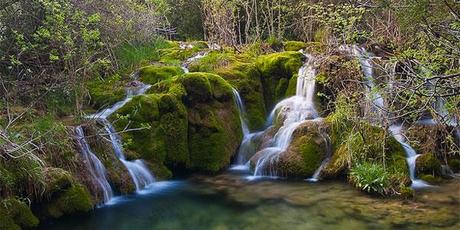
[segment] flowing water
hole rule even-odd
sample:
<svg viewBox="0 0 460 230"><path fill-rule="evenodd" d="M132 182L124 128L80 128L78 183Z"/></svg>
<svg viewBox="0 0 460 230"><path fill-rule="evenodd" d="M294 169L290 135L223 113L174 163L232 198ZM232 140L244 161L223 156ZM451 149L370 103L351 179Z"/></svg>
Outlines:
<svg viewBox="0 0 460 230"><path fill-rule="evenodd" d="M378 92L378 90L373 82L375 81L373 70L373 66L371 60L371 55L363 48L359 48L358 46L354 46L350 49L352 54L358 57L363 72L369 89L370 98L372 99L374 111L377 110L379 116L379 120L385 119L385 115L384 111L386 107L385 106L384 101L382 97ZM417 157L419 156L413 148L407 143L406 139L403 134L403 125L391 125L389 129L394 138L400 143L404 150L406 154L406 160L408 165L410 177L412 184L411 186L414 188L422 188L431 186L422 180L416 179L415 170Z"/></svg>
<svg viewBox="0 0 460 230"><path fill-rule="evenodd" d="M189 73L189 71L188 66L192 63L204 57L209 53L207 52L199 52L193 56L189 58L185 61L184 62L181 67L183 69L184 73Z"/></svg>
<svg viewBox="0 0 460 230"><path fill-rule="evenodd" d="M296 95L281 101L275 107L270 114L268 120L272 123L276 116L283 116L284 120L283 124L279 129L273 138L271 146L264 149L256 154L260 156L256 163L253 177L267 176L270 177L276 177L280 176L280 172L278 172L275 165L281 153L287 150L291 141L292 135L299 125L303 123L306 120L312 120L319 117L314 105L315 83L316 71L314 67L314 57L307 55L307 62L299 69L296 88Z"/></svg>
<svg viewBox="0 0 460 230"><path fill-rule="evenodd" d="M108 117L129 102L135 96L144 94L150 87L150 85L147 85L140 82L136 82L137 86L128 89L126 98L122 101L118 102L111 107L104 110L98 113L89 116L89 118L96 119L102 123L109 136L115 153L118 159L121 161L128 171L134 183L136 188L136 192L139 192L151 184L155 182L155 179L142 160L138 160L130 161L125 158L123 151L121 138L120 137L115 129L108 119Z"/></svg>
<svg viewBox="0 0 460 230"><path fill-rule="evenodd" d="M326 157L322 162L320 166L315 171L311 178L308 178L307 181L311 182L315 182L319 181L321 173L324 168L330 160L332 156L333 152L332 149L332 145L330 137L327 133L321 133L323 139L326 146Z"/></svg>
<svg viewBox="0 0 460 230"><path fill-rule="evenodd" d="M460 184L458 180L448 184L417 193L415 200L403 200L374 198L365 194L342 182L326 181L320 184L289 181L261 180L249 181L244 178L249 172L233 172L211 177L204 176L194 177L181 181L157 182L152 185L148 194L127 196L116 205L99 208L86 215L64 217L44 223L40 228L44 230L107 230L176 229L264 229L268 230L275 229L312 230L323 229L460 229L460 195L458 191Z"/></svg>
<svg viewBox="0 0 460 230"><path fill-rule="evenodd" d="M104 166L94 153L92 151L85 137L83 129L81 126L77 126L75 130L76 134L77 142L80 149L83 160L92 178L96 182L96 186L102 191L103 199L103 203L107 203L111 200L113 196L113 192L111 187L106 177L106 170Z"/></svg>

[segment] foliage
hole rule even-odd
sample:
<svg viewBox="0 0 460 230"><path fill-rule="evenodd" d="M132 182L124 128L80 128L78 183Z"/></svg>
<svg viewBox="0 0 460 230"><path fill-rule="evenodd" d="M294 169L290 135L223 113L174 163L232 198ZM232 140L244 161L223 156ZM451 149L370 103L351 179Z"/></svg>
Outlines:
<svg viewBox="0 0 460 230"><path fill-rule="evenodd" d="M350 172L349 177L351 182L357 187L364 191L370 193L374 193L382 195L387 195L387 188L389 184L389 176L385 169L384 169L382 165L372 163L364 162L353 167Z"/></svg>

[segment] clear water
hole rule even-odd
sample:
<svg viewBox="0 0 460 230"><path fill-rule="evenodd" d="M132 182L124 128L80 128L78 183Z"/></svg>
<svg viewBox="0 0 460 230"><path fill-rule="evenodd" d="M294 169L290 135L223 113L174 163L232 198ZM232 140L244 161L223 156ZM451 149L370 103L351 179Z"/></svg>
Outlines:
<svg viewBox="0 0 460 230"><path fill-rule="evenodd" d="M245 177L249 172L233 171L215 177L199 176L180 181L154 183L145 194L128 196L113 206L99 208L86 215L65 217L42 225L39 229L56 230L77 230L90 229L95 230L180 229L357 229L460 229L460 206L459 181L418 194L415 201L406 201L376 198L368 196L344 183L338 182L305 183L301 181L262 180L248 181Z"/></svg>

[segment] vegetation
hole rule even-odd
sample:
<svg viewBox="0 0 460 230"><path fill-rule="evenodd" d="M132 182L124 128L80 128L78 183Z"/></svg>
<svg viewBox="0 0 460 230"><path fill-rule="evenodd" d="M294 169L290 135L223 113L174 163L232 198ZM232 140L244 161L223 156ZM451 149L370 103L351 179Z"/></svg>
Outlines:
<svg viewBox="0 0 460 230"><path fill-rule="evenodd" d="M43 219L91 210L101 199L98 189L84 165L74 132L75 125L83 125L90 147L107 169L107 178L117 194L125 194L135 190L130 175L116 157L101 125L85 115L107 108L126 97L126 90L142 82L152 86L145 94L135 97L109 117L122 139L128 160L144 159L158 179L197 172L215 175L229 165L241 142L241 125L232 89L237 89L246 105L245 118L252 132L265 129L267 115L277 102L295 94L298 70L306 61L301 49L315 56L316 78L316 105L325 121L301 126L294 134L292 143L282 155L277 166L289 177L301 178L310 177L324 160L328 161L320 176L324 178L345 178L358 189L383 196L413 197L404 149L388 130L391 124L404 124L407 141L420 155L416 162L416 176L432 183L441 183L450 176L448 168L457 173L460 169L460 141L458 137L460 114L460 6L456 0L366 0L275 0L149 0L141 1L119 0L82 1L78 0L8 0L0 4L0 229L33 228ZM370 80L363 73L362 60L345 48L354 46L365 48L378 58L370 58L375 78ZM386 107L374 111L368 95L381 95ZM264 133L266 139L281 123L277 119L275 127ZM324 135L330 137L332 155L328 158L328 144ZM197 54L206 54L204 58L191 60ZM187 67L190 73L185 73L183 67Z"/></svg>

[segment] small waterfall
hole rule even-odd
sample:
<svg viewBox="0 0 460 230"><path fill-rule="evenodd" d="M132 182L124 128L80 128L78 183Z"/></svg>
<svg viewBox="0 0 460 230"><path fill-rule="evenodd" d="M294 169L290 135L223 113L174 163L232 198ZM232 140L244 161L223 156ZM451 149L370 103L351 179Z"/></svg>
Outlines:
<svg viewBox="0 0 460 230"><path fill-rule="evenodd" d="M80 149L83 160L93 180L96 181L98 187L101 189L103 197L103 202L106 203L111 200L113 196L113 192L111 187L106 177L106 170L104 166L94 153L92 151L89 145L86 140L82 126L78 126L75 130L76 136L78 140L77 142Z"/></svg>
<svg viewBox="0 0 460 230"><path fill-rule="evenodd" d="M103 124L109 136L115 153L117 157L123 164L127 169L136 187L136 191L138 192L147 186L155 182L154 178L142 160L138 160L132 161L126 160L123 151L121 139L113 126L108 119L108 117L122 107L131 100L135 96L144 94L150 87L150 85L147 85L140 82L136 82L137 86L128 89L126 98L122 101L116 103L111 107L104 110L98 113L88 116L99 121Z"/></svg>
<svg viewBox="0 0 460 230"><path fill-rule="evenodd" d="M273 139L271 146L262 150L258 153L260 156L256 163L254 174L255 177L260 176L267 176L276 177L280 175L276 168L276 164L281 153L287 150L291 141L293 132L306 120L310 120L318 118L318 114L314 106L315 81L316 73L314 66L314 60L312 56L307 55L307 61L299 70L297 81L296 95L280 102L276 105L268 119L272 124L275 117L275 114L282 115L284 119L283 125L278 130Z"/></svg>
<svg viewBox="0 0 460 230"><path fill-rule="evenodd" d="M244 137L248 136L250 132L248 126L246 122L245 113L245 109L244 104L238 91L234 88L232 88L233 93L235 98L236 104L239 111L239 115L241 123L243 134Z"/></svg>
<svg viewBox="0 0 460 230"><path fill-rule="evenodd" d="M330 160L332 156L332 146L330 136L326 133L321 132L321 135L325 143L326 147L326 157L322 162L318 169L316 169L316 170L311 178L308 178L307 181L312 182L317 182L320 178L321 173L324 168Z"/></svg>
<svg viewBox="0 0 460 230"><path fill-rule="evenodd" d="M188 66L192 63L204 57L209 53L207 52L200 52L195 55L189 58L185 61L184 62L181 67L185 73L189 73L189 71Z"/></svg>
<svg viewBox="0 0 460 230"><path fill-rule="evenodd" d="M416 152L406 141L406 139L402 133L403 126L401 125L392 125L389 129L393 136L402 146L403 147L407 157L406 160L409 167L409 175L412 182L412 187L415 188L421 188L429 186L431 186L422 180L416 179L415 171L416 165L416 160L420 155L416 153Z"/></svg>
<svg viewBox="0 0 460 230"><path fill-rule="evenodd" d="M375 81L373 73L373 66L371 62L371 57L369 53L363 48L359 48L358 46L354 45L355 46L342 48L342 49L347 51L351 53L359 59L366 80L368 88L368 94L374 94L368 97L372 102L374 107L374 111L377 110L381 121L387 114L380 112L386 109L382 96L377 92L373 92L377 88L373 82ZM419 155L417 155L415 150L406 142L405 138L402 134L402 125L392 125L389 129L394 138L402 145L406 154L406 159L409 169L410 176L412 183L412 188L417 188L429 186L426 182L416 179L415 174L416 160Z"/></svg>

